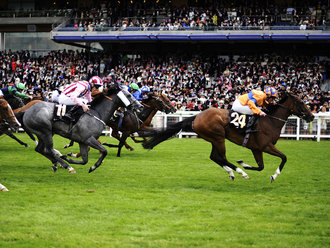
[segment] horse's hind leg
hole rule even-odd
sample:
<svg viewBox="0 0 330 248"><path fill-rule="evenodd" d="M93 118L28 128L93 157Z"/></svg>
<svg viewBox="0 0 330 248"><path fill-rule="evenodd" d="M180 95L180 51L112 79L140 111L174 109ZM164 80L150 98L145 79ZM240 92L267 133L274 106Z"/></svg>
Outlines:
<svg viewBox="0 0 330 248"><path fill-rule="evenodd" d="M76 173L75 169L70 166L58 156L56 154L53 148L53 146L52 135L44 135L42 140L40 137L38 137L39 141L37 147L35 148L35 152L36 151L44 156L50 160L53 164L52 168L55 173L57 169L57 163L60 163L61 166L69 170L69 173Z"/></svg>
<svg viewBox="0 0 330 248"><path fill-rule="evenodd" d="M244 168L248 170L253 170L262 171L264 169L263 156L263 152L262 152L258 150L252 150L252 152L254 156L255 160L257 163L258 167L254 167L244 163L243 160L240 160L236 162Z"/></svg>
<svg viewBox="0 0 330 248"><path fill-rule="evenodd" d="M217 146L213 144L212 145L212 151L210 157L214 162L218 164L226 170L229 174L229 178L233 180L235 179L235 177L233 171L233 170L237 172L242 175L243 178L247 179L249 178L247 174L241 169L237 167L231 163L226 159L225 152L225 145L223 141L220 145L218 142Z"/></svg>

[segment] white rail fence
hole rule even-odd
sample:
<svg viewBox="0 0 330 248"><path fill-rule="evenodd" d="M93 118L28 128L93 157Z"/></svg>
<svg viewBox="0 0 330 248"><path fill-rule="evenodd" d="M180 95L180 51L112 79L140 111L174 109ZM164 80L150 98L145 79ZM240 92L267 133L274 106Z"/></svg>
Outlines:
<svg viewBox="0 0 330 248"><path fill-rule="evenodd" d="M314 114L315 118L312 123L308 123L301 119L295 116L291 116L283 128L281 132L281 138L289 138L298 140L305 139L310 139L317 140L318 142L322 139L330 139L330 113L325 114L319 113L318 114ZM166 114L159 112L155 115L152 122L152 126L155 128L165 127L169 124L181 121L186 118L201 113L197 111L178 111L173 114ZM194 136L197 136L197 134L193 132L180 132L178 135L179 138ZM107 127L103 132L104 135L111 135L112 129ZM20 128L19 131L23 132L24 130Z"/></svg>
<svg viewBox="0 0 330 248"><path fill-rule="evenodd" d="M292 138L297 140L304 139L316 139L318 142L322 139L330 139L330 113L325 114L319 113L318 114L314 114L315 118L313 122L309 123L295 116L291 116L283 128L281 132L281 138ZM182 120L188 117L195 115L199 113L198 111L177 111L176 113L167 115L163 113L157 113L153 119L152 123L153 127L166 127L168 124L177 122ZM192 132L180 132L178 135L179 138L192 136L196 136L196 133Z"/></svg>

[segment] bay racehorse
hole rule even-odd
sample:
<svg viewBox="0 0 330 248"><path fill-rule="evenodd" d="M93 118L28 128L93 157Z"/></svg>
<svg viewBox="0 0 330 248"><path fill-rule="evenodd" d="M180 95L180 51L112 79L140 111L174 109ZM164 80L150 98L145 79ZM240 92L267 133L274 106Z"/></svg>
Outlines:
<svg viewBox="0 0 330 248"><path fill-rule="evenodd" d="M12 129L17 130L20 126L20 124L16 118L11 108L6 100L3 99L5 98L0 97L0 136L5 130ZM8 191L8 190L5 186L0 183L0 191Z"/></svg>
<svg viewBox="0 0 330 248"><path fill-rule="evenodd" d="M96 140L101 134L106 124L115 111L119 106L126 107L131 107L138 111L142 110L142 106L131 94L124 90L122 90L118 84L113 84L106 93L101 93L91 102L91 106L89 111L83 114L75 125L69 124L59 120L54 121L54 112L56 103L44 102L37 103L25 111L23 117L24 126L31 132L37 136L38 140L38 144L35 150L49 159L53 164L52 168L56 172L58 163L63 167L69 170L70 173L75 173L74 169L65 162L76 164L86 164L88 161L88 146L101 151L101 156L94 165L90 167L89 172L93 171L100 166L107 154L107 150ZM61 156L57 155L53 147L53 137L54 133L79 143L82 161L78 161L70 159L65 156Z"/></svg>
<svg viewBox="0 0 330 248"><path fill-rule="evenodd" d="M142 101L143 109L137 116L133 111L128 110L124 112L124 116L121 124L119 127L119 121L118 117L115 121L110 121L109 125L112 129L112 136L119 140L119 144L115 145L104 143L102 144L111 147L118 147L117 157L120 157L121 150L124 145L129 150L133 151L134 149L126 143L126 139L132 134L142 129L150 127L152 119L158 111L164 112L168 114L170 113L174 113L176 110L169 100L165 94L156 94L151 92L147 96L147 98ZM135 137L130 137L134 140L135 144L143 141L138 141ZM119 135L119 130L123 134Z"/></svg>
<svg viewBox="0 0 330 248"><path fill-rule="evenodd" d="M230 111L224 109L210 108L194 116L188 118L180 122L170 125L164 129L151 131L147 131L144 135L153 137L143 144L144 148L151 149L158 144L170 138L182 130L195 132L200 137L212 144L212 149L210 159L225 169L229 174L229 176L233 181L235 177L233 171L237 172L247 179L248 175L242 169L237 167L226 159L225 138L238 145L242 145L244 137L237 129L230 124ZM288 158L274 146L280 136L281 130L290 115L295 115L309 122L313 120L314 116L304 102L300 98L288 92L271 111L266 117L260 117L259 121L256 126L257 132L251 133L250 139L246 146L253 154L258 167L254 167L246 164L241 160L237 161L239 165L248 170L255 170L260 171L264 169L263 152L281 158L281 162L274 175L271 176L272 183L281 172Z"/></svg>

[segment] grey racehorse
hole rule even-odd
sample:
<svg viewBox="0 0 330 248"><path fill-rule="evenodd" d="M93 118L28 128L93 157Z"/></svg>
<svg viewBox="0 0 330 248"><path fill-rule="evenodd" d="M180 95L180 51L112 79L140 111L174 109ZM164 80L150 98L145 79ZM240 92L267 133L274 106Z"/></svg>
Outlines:
<svg viewBox="0 0 330 248"><path fill-rule="evenodd" d="M56 103L42 102L36 104L26 110L23 116L23 122L26 128L37 136L39 141L35 150L49 159L53 164L52 169L56 172L58 163L63 167L69 170L70 173L75 173L74 169L65 162L76 164L86 164L88 161L88 146L96 149L100 151L101 155L95 164L89 168L90 173L100 166L107 154L107 150L96 140L101 134L105 126L116 109L121 106L126 107L130 107L138 111L144 107L128 92L121 89L119 85L115 84L105 93L100 94L91 102L90 110L82 115L77 123L73 126L61 121L54 121L54 110ZM53 147L53 134L57 134L79 143L80 149L82 156L82 161L78 161L70 159L65 156L61 156L57 154Z"/></svg>

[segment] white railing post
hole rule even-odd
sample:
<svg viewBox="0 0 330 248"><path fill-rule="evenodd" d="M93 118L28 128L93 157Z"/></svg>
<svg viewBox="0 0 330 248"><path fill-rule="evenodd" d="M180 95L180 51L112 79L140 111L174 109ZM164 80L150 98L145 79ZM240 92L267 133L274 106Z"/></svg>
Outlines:
<svg viewBox="0 0 330 248"><path fill-rule="evenodd" d="M297 134L296 140L299 140L300 136L300 118L297 117L296 120L297 123L296 128L296 136Z"/></svg>

